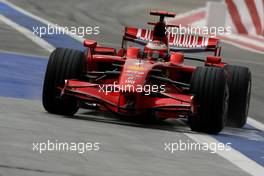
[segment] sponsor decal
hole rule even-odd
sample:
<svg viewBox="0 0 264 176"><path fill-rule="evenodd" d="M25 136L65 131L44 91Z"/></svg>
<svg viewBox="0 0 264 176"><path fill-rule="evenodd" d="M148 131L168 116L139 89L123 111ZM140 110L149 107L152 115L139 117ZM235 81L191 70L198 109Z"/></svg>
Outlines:
<svg viewBox="0 0 264 176"><path fill-rule="evenodd" d="M136 66L128 66L129 71L130 70L143 71L144 69L144 67Z"/></svg>

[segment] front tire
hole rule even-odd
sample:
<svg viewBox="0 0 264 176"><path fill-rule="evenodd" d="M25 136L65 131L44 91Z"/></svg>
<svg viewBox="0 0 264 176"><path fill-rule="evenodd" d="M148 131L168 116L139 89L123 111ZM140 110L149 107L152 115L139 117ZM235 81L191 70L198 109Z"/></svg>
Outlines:
<svg viewBox="0 0 264 176"><path fill-rule="evenodd" d="M212 134L216 134L220 132L224 128L226 121L227 117L228 101L228 87L226 75L223 69L214 67L198 67L193 74L191 84L191 91L194 95L194 100L197 107L197 113L195 116L191 116L189 120L191 129L195 131L208 133Z"/></svg>
<svg viewBox="0 0 264 176"><path fill-rule="evenodd" d="M72 79L76 78L77 80L81 76L83 69L83 60L84 62L83 52L77 50L62 48L56 48L51 54L48 63L45 76L43 88L42 101L45 110L51 113L65 115L73 115L78 111L79 107L78 102L76 99L66 96L62 96L62 98L60 94L61 92L58 88L59 86L63 87L66 79Z"/></svg>

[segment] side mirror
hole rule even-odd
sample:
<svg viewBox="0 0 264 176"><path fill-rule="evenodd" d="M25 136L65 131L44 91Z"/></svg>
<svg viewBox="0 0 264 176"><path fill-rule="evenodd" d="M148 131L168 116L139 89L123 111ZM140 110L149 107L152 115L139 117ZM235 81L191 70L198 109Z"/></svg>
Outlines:
<svg viewBox="0 0 264 176"><path fill-rule="evenodd" d="M183 64L184 60L184 54L179 52L174 52L176 53L171 53L170 59L170 63L175 64L173 65L178 65Z"/></svg>
<svg viewBox="0 0 264 176"><path fill-rule="evenodd" d="M139 53L140 49L141 48L133 47L128 47L126 52L126 56L130 58L134 58L132 59L138 58Z"/></svg>
<svg viewBox="0 0 264 176"><path fill-rule="evenodd" d="M96 48L97 44L97 42L93 40L85 39L83 43L84 46L90 48Z"/></svg>
<svg viewBox="0 0 264 176"><path fill-rule="evenodd" d="M205 64L206 65L207 65L210 64L208 65L215 64L221 64L221 60L222 58L218 56L209 56L211 55L207 56L207 58Z"/></svg>

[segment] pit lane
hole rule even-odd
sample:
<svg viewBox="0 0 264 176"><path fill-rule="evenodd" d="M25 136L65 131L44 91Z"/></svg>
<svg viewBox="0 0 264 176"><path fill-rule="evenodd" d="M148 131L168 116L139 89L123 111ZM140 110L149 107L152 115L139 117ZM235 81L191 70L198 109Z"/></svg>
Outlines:
<svg viewBox="0 0 264 176"><path fill-rule="evenodd" d="M74 118L67 118L45 113L39 100L41 93L41 85L46 64L46 59L49 53L26 38L17 33L14 29L5 26L0 28L2 41L0 45L2 51L1 58L1 70L4 74L1 80L1 96L14 98L1 98L1 134L1 153L0 168L3 175L92 175L171 175L176 173L180 175L189 175L195 173L199 175L247 175L247 173L217 154L213 155L208 152L199 152L195 151L181 152L172 155L164 152L163 143L169 141L189 140L188 134L192 134L188 127L177 121L157 125L149 124L141 124L113 119L110 115L93 111L82 111ZM156 1L152 3L146 1L137 6L130 2L116 1L106 10L99 8L105 1L93 1L88 3L84 1L69 2L53 1L48 4L42 1L11 1L20 7L50 21L63 25L101 25L103 30L100 36L90 36L104 43L119 44L121 38L122 26L127 24L139 26L149 20L148 9L161 5L165 9L183 12L204 4L204 2L189 3L185 2L180 3ZM242 65L248 65L253 73L253 85L250 115L263 123L263 60L263 55L248 52L225 44L223 54L230 62ZM67 140L96 140L102 143L102 147L99 153L88 153L81 155L74 153L49 153L42 155L32 152L32 142L36 140L44 140L57 138ZM250 150L253 157L258 156L261 164L261 153L257 153L263 148L263 131L247 126L241 130L228 128L216 139L224 141L238 140L237 146L243 145L245 151ZM78 42L70 39L62 43L58 38L55 46L68 46L76 47ZM19 39L12 42L8 42L13 34ZM32 27L33 23L27 20L28 27ZM61 11L57 11L56 7L60 7ZM5 43L9 43L10 47L6 47Z"/></svg>

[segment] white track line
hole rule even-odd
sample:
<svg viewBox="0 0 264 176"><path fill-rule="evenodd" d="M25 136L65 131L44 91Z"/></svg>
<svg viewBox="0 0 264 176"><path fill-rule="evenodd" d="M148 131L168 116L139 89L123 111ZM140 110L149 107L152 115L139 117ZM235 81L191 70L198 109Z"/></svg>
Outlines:
<svg viewBox="0 0 264 176"><path fill-rule="evenodd" d="M0 2L2 2L8 5L18 11L30 17L47 25L49 24L50 26L57 27L57 28L61 26L57 25L56 25L50 21L49 21L45 19L35 15L19 7L8 1L4 0L0 0ZM73 38L78 41L83 42L84 40L83 38L79 36L74 34L69 31L69 36Z"/></svg>
<svg viewBox="0 0 264 176"><path fill-rule="evenodd" d="M234 148L233 147L230 151L224 150L217 150L216 152L217 154L225 159L238 167L242 170L248 173L253 176L263 176L264 171L264 167L247 157ZM208 143L206 144L216 143L220 143L213 137L205 134L193 133L182 133L185 135L189 138L198 143L201 144ZM261 123L249 117L248 118L248 124L258 129L262 130L264 129L264 125ZM181 124L186 125L185 122L179 121Z"/></svg>
<svg viewBox="0 0 264 176"><path fill-rule="evenodd" d="M259 130L264 131L264 124L250 117L248 117L247 122L248 124Z"/></svg>
<svg viewBox="0 0 264 176"><path fill-rule="evenodd" d="M18 31L35 43L46 50L50 52L52 52L55 48L47 42L39 37L33 34L32 31L29 30L18 24L14 22L2 15L0 15L0 20L4 22L6 24Z"/></svg>
<svg viewBox="0 0 264 176"><path fill-rule="evenodd" d="M225 159L238 167L242 170L254 176L263 176L264 171L264 167L263 167L254 161L248 158L244 155L238 151L232 148L230 151L222 150L217 150L217 152L216 153ZM218 141L212 137L207 135L199 134L183 133L191 139L198 143L202 144L203 143L209 143L207 144L214 143L219 143L219 141Z"/></svg>
<svg viewBox="0 0 264 176"><path fill-rule="evenodd" d="M20 55L28 57L33 57L41 59L47 59L47 57L38 55L30 54L21 52L11 51L1 50L0 48L0 53L14 55Z"/></svg>
<svg viewBox="0 0 264 176"><path fill-rule="evenodd" d="M21 8L6 0L0 0L0 2L2 2L8 5L18 11L34 19L43 23L44 24L49 25L55 27L61 27L61 26L54 23L45 19L35 15ZM68 33L68 37L69 36L78 41L82 43L83 43L84 39L84 38L73 33L69 31ZM117 46L117 47L121 46L121 45L109 43L104 42L99 44L104 45L108 45Z"/></svg>

